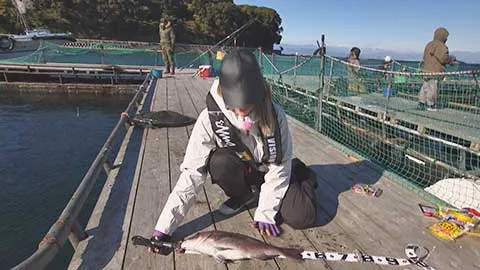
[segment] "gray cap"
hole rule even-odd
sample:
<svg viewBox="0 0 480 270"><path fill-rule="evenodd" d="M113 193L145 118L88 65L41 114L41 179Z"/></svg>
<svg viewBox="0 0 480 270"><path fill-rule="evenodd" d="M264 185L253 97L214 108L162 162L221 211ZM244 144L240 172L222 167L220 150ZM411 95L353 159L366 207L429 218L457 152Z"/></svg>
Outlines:
<svg viewBox="0 0 480 270"><path fill-rule="evenodd" d="M221 64L219 77L219 81L224 101L227 106L232 107L242 107L253 104L258 104L262 102L264 95L264 80L255 56L251 53L235 49L225 56Z"/></svg>

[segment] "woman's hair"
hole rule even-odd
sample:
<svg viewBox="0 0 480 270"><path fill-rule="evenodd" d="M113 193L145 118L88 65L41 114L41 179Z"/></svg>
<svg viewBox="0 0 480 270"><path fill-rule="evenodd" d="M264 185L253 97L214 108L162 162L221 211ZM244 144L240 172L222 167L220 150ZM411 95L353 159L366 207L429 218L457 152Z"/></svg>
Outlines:
<svg viewBox="0 0 480 270"><path fill-rule="evenodd" d="M259 116L259 120L258 125L260 130L264 136L269 136L273 135L274 131L273 124L275 120L273 113L273 107L271 89L264 80L264 96L262 102L254 107L255 112Z"/></svg>
<svg viewBox="0 0 480 270"><path fill-rule="evenodd" d="M264 85L263 89L264 91L264 95L262 100L260 104L256 104L253 109L258 117L259 117L258 124L260 130L264 136L269 136L273 135L274 131L273 124L275 120L273 113L273 107L271 89L264 80ZM222 97L222 90L219 84L217 89L217 93Z"/></svg>

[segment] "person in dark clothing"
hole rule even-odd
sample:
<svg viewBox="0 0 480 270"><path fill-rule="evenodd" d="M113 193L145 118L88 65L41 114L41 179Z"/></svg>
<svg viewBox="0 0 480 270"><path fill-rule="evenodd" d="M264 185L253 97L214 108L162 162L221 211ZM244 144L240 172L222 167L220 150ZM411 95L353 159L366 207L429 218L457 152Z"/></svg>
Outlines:
<svg viewBox="0 0 480 270"><path fill-rule="evenodd" d="M162 56L164 63L166 67L164 74L170 74L174 75L175 73L174 50L175 52L175 34L171 22L163 18L160 21L159 28L160 44L162 52Z"/></svg>
<svg viewBox="0 0 480 270"><path fill-rule="evenodd" d="M299 160L293 158L292 140L285 113L282 108L272 102L270 89L264 80L255 56L251 53L238 50L234 50L223 58L219 73L219 80L214 81L207 98L207 108L201 112L192 131L181 168L182 172L159 217L152 238L168 240L181 222L204 184L208 173L213 183L219 185L229 198L216 210L225 216L237 213L253 202L258 201L258 206L255 212L253 225L262 235L277 236L281 233L281 222L285 223L296 229L301 229L314 226L316 221L316 206L315 189L317 184L314 172ZM159 249L152 252L168 254L168 250Z"/></svg>

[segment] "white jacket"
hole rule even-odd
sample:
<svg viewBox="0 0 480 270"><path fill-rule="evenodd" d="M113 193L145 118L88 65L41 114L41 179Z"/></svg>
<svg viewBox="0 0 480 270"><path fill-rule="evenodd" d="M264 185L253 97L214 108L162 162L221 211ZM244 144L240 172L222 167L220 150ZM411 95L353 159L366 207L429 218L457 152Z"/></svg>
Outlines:
<svg viewBox="0 0 480 270"><path fill-rule="evenodd" d="M165 205L154 229L171 235L182 221L188 210L205 182L207 174L206 163L210 152L216 148L215 139L220 146L222 142L213 133L207 109L204 109L200 114L191 133L183 163L180 165L181 174ZM265 181L262 185L257 208L254 217L255 221L275 224L274 218L280 208L281 202L288 188L291 171L292 149L292 141L285 113L281 107L274 105L277 115L281 136L283 158L281 164L277 165L273 163L266 166L267 171L264 177ZM257 163L261 162L263 155L263 142L256 124L249 132L240 131L240 137L243 143L249 148ZM226 109L223 98L217 94L218 79L212 85L210 92L218 105L229 121L236 127L241 130L241 120L231 111ZM255 122L255 114L250 116Z"/></svg>

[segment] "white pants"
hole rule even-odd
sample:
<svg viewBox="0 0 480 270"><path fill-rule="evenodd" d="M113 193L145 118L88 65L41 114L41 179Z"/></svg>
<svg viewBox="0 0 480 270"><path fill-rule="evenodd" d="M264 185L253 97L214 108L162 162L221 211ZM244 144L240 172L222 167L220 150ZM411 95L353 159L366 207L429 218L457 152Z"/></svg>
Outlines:
<svg viewBox="0 0 480 270"><path fill-rule="evenodd" d="M434 105L437 98L438 88L438 80L434 79L431 79L424 82L419 93L419 102L425 104L429 106L433 106Z"/></svg>

